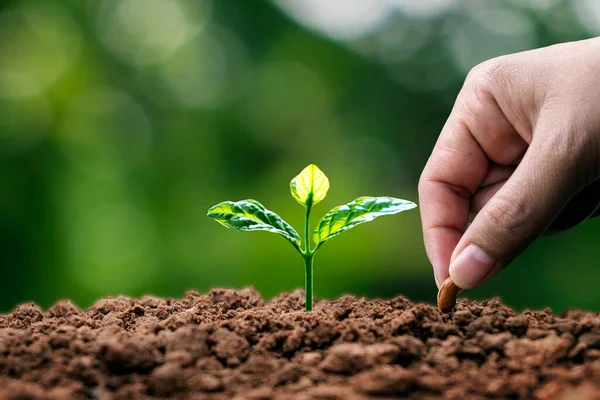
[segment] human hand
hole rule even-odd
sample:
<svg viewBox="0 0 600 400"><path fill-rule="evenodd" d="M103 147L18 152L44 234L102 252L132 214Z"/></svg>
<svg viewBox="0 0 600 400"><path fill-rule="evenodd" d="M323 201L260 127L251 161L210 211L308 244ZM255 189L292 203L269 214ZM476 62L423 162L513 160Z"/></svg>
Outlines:
<svg viewBox="0 0 600 400"><path fill-rule="evenodd" d="M569 228L600 213L600 38L584 40L496 58L476 66L469 74L423 172L419 184L420 207L426 251L433 266L438 287L449 275L459 288L471 288L485 282L511 261L540 235Z"/></svg>

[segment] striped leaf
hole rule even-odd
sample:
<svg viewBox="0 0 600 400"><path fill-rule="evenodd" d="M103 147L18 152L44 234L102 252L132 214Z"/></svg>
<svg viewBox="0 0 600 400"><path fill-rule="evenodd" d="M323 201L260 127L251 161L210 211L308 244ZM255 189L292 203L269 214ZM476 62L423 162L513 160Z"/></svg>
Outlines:
<svg viewBox="0 0 600 400"><path fill-rule="evenodd" d="M410 201L387 197L361 197L349 203L335 208L325 215L316 228L314 234L314 241L318 244L322 243L360 224L371 221L379 216L390 215L415 208L416 204Z"/></svg>
<svg viewBox="0 0 600 400"><path fill-rule="evenodd" d="M301 240L299 235L291 226L275 213L267 209L260 203L254 200L243 200L238 202L226 201L218 204L212 207L208 212L208 216L228 228L241 231L267 231L279 234L288 240L296 247L300 246Z"/></svg>

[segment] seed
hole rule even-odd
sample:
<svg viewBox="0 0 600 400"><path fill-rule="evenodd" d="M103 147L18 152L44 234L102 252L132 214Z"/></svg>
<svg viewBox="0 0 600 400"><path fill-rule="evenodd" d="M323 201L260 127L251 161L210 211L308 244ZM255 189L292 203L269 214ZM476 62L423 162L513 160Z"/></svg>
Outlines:
<svg viewBox="0 0 600 400"><path fill-rule="evenodd" d="M456 303L456 295L463 290L456 286L455 284L449 276L442 284L439 290L437 298L438 307L441 311L445 313L451 311L455 307Z"/></svg>

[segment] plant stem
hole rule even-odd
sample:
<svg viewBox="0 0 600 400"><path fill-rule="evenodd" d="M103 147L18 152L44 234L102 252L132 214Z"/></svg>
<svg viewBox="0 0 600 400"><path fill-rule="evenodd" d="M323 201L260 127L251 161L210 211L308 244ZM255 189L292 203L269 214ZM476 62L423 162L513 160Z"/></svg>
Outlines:
<svg viewBox="0 0 600 400"><path fill-rule="evenodd" d="M310 215L312 207L312 201L308 201L306 206L305 225L305 254L309 255L311 253L310 244Z"/></svg>
<svg viewBox="0 0 600 400"><path fill-rule="evenodd" d="M312 311L313 301L313 262L314 254L309 254L304 257L305 259L305 310L309 312Z"/></svg>
<svg viewBox="0 0 600 400"><path fill-rule="evenodd" d="M305 311L312 311L313 295L313 262L314 254L311 250L310 241L310 215L312 207L312 199L308 200L306 206L305 229L305 249L303 254L305 261Z"/></svg>

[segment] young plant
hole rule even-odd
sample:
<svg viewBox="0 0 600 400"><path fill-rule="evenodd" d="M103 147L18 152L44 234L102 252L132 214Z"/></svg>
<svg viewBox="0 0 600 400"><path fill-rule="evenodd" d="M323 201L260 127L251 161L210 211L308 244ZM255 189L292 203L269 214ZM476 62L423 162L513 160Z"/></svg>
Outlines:
<svg viewBox="0 0 600 400"><path fill-rule="evenodd" d="M256 200L244 200L236 202L226 201L213 206L208 212L208 216L228 228L241 231L254 231L263 230L279 234L289 241L305 260L305 303L306 311L311 311L313 303L313 262L316 251L328 240L360 224L371 221L379 216L390 215L415 208L416 204L410 201L387 197L361 197L345 205L335 207L324 216L318 224L313 234L314 248L310 244L310 218L312 207L323 200L326 196L329 189L329 181L325 174L316 165L310 165L291 181L290 189L292 195L305 209L304 248L299 233L279 216L266 208Z"/></svg>

